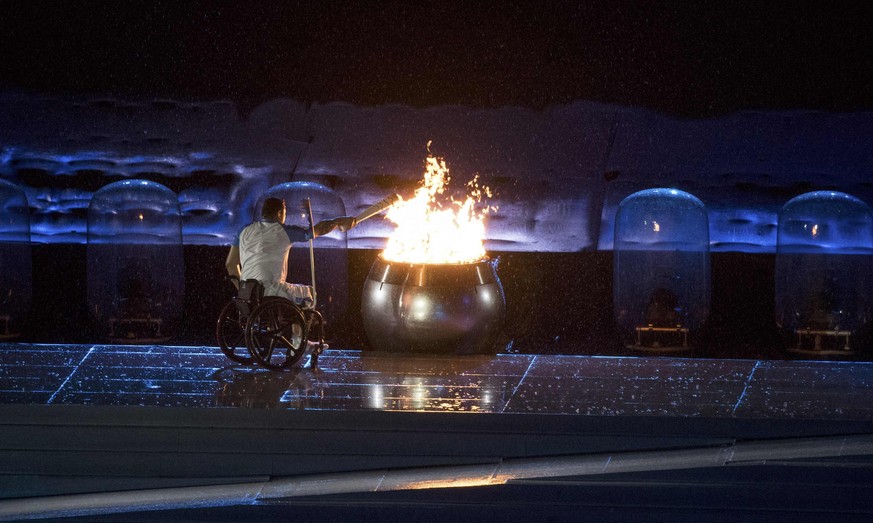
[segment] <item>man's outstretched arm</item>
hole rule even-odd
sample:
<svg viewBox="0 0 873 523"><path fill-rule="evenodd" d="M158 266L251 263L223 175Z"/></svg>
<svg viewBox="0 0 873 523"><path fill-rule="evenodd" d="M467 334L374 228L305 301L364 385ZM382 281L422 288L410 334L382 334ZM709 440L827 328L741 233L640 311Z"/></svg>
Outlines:
<svg viewBox="0 0 873 523"><path fill-rule="evenodd" d="M316 237L328 234L335 229L338 228L342 231L347 231L356 225L356 221L354 217L347 216L343 216L328 220L323 220L314 226L315 235Z"/></svg>

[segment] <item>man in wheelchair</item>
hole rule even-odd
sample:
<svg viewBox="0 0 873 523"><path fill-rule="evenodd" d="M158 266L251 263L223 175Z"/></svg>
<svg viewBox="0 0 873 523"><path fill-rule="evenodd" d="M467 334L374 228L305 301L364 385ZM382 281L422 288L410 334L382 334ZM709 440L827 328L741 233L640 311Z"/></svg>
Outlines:
<svg viewBox="0 0 873 523"><path fill-rule="evenodd" d="M313 302L312 286L307 285L293 284L286 281L289 252L293 243L307 241L314 237L325 235L338 228L344 232L355 225L355 217L339 217L319 222L310 230L297 226L285 225L286 211L285 201L277 198L268 198L263 202L261 219L243 228L234 239L225 263L227 273L236 287L240 290L240 282L258 281L263 289L263 297L283 297L302 309L310 309ZM230 353L224 352L232 359L239 362L250 363L247 358L234 355L232 347ZM247 339L250 350L253 341L257 347L257 340ZM299 328L295 328L293 337L297 337ZM270 347L263 350L271 352L273 341ZM294 315L294 311L283 313ZM269 352L265 356L269 362ZM281 310L272 314L280 314ZM223 334L219 334L220 341ZM300 358L295 356L294 361Z"/></svg>

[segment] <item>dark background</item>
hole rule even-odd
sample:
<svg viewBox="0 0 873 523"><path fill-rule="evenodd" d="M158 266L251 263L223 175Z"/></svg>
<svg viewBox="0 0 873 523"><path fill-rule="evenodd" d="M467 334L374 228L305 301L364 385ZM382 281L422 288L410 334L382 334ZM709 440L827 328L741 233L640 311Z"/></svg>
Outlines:
<svg viewBox="0 0 873 523"><path fill-rule="evenodd" d="M450 104L490 107L509 105L542 108L581 99L650 108L681 117L706 118L744 109L802 109L853 111L873 109L873 7L864 2L802 4L794 2L449 2L255 2L70 2L0 2L0 90L52 95L80 94L149 99L232 100L243 114L271 98L286 97L309 102L344 101L363 106L397 103L423 107ZM585 253L504 253L500 271L509 306L505 340L509 351L605 354L619 352L611 323L611 252ZM721 252L713 255L713 317L701 343L703 356L764 357L783 354L773 326L773 256ZM34 341L92 341L84 288L85 245L35 245L34 250ZM186 245L187 326L176 339L180 343L213 343L210 326L231 290L222 282L224 249ZM352 251L350 286L353 304L376 252ZM367 347L354 313L336 334L343 345Z"/></svg>
<svg viewBox="0 0 873 523"><path fill-rule="evenodd" d="M507 310L503 333L495 349L503 352L605 355L624 355L629 353L623 346L613 324L612 255L610 251L570 253L488 253L499 258L498 274L505 291ZM694 350L681 355L716 358L788 359L793 357L785 348L774 321L775 255L743 253L711 253L712 305L709 323L694 342ZM86 244L34 245L33 253L34 303L29 326L24 329L26 341L50 343L100 343L87 307L86 268ZM224 263L227 247L184 246L186 295L183 326L167 344L215 346L214 328L221 308L233 295L233 289L224 279ZM349 250L349 309L346 317L327 327L328 341L336 348L371 350L363 328L359 309L361 292L371 266L379 253L374 250ZM854 360L866 360L871 356L863 351L850 357ZM860 344L869 344L869 340L855 340Z"/></svg>
<svg viewBox="0 0 873 523"><path fill-rule="evenodd" d="M702 117L744 109L816 109L840 111L872 108L873 8L868 2L494 2L468 1L415 2L397 1L358 2L264 1L226 2L159 1L89 2L7 1L0 3L0 87L44 93L75 93L135 97L235 101L243 112L270 98L286 97L307 101L345 101L363 106L397 103L425 106L456 103L477 106L519 105L539 108L581 99L652 108L676 115Z"/></svg>

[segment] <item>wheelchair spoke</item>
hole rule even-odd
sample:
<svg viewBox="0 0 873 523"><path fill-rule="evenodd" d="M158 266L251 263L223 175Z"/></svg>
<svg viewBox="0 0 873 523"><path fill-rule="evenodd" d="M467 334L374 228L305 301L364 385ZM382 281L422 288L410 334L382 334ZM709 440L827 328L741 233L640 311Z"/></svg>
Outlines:
<svg viewBox="0 0 873 523"><path fill-rule="evenodd" d="M240 330L240 332L232 339L233 343L228 345L229 347L234 348L243 347L245 346L244 337L244 331Z"/></svg>
<svg viewBox="0 0 873 523"><path fill-rule="evenodd" d="M272 336L269 343L269 354L271 355L275 352L276 346L277 337L276 336Z"/></svg>
<svg viewBox="0 0 873 523"><path fill-rule="evenodd" d="M272 356L274 348L274 344L273 344L272 340L271 340L267 347L259 352L260 356L266 361L269 361Z"/></svg>
<svg viewBox="0 0 873 523"><path fill-rule="evenodd" d="M281 340L282 344L287 347L288 356L286 357L291 358L296 353L295 346L293 339L288 339L285 335L280 335L277 339Z"/></svg>

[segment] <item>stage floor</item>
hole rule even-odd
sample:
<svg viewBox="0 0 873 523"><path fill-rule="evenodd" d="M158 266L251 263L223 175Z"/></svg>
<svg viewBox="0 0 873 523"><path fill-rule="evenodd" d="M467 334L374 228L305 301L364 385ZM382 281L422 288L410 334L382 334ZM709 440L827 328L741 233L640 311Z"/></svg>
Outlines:
<svg viewBox="0 0 873 523"><path fill-rule="evenodd" d="M237 407L304 410L449 412L577 415L842 420L873 421L873 364L808 361L770 361L500 354L492 356L444 356L391 354L329 349L322 355L318 369L303 367L280 372L231 365L216 347L4 344L0 346L0 404L95 405L204 408Z"/></svg>
<svg viewBox="0 0 873 523"><path fill-rule="evenodd" d="M493 356L435 356L327 350L317 370L304 367L278 373L231 365L217 347L3 344L0 348L0 521L28 517L73 517L75 521L158 522L185 520L271 521L293 519L394 521L398 520L557 521L819 521L825 512L830 521L869 521L873 510L873 378L873 363L498 354Z"/></svg>

